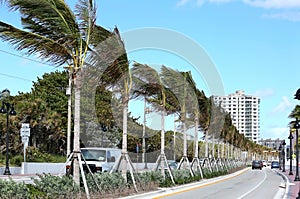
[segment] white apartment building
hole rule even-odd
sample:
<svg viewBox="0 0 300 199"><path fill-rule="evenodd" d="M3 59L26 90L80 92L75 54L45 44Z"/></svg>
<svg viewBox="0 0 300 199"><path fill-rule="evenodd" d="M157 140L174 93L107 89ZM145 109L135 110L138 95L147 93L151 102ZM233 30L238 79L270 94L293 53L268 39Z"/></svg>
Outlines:
<svg viewBox="0 0 300 199"><path fill-rule="evenodd" d="M259 104L260 106L260 100L258 97L247 95L245 95L244 91L240 90L234 93L227 96L213 96L214 103L217 105L222 107L225 111L231 115L232 121L237 130L247 138L251 139L253 142L258 143L260 136L260 119L259 115L260 111Z"/></svg>

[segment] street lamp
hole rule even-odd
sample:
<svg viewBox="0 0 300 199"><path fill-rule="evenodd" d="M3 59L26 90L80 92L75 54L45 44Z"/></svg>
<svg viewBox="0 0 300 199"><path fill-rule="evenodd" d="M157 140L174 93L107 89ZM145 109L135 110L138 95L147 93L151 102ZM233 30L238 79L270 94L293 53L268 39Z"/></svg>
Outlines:
<svg viewBox="0 0 300 199"><path fill-rule="evenodd" d="M278 150L278 154L279 158L278 156L279 160L279 170L282 170L281 164L282 166L281 155L282 147L282 143L280 143Z"/></svg>
<svg viewBox="0 0 300 199"><path fill-rule="evenodd" d="M298 136L298 130L300 127L299 122L297 117L295 123L295 125L294 126L296 130L296 175L294 181L300 181L299 174L299 170L298 172L299 166L299 151Z"/></svg>
<svg viewBox="0 0 300 199"><path fill-rule="evenodd" d="M282 161L283 165L282 172L285 172L285 144L286 146L285 140L283 140L282 145L283 146L282 149Z"/></svg>
<svg viewBox="0 0 300 199"><path fill-rule="evenodd" d="M292 130L290 130L290 134L288 138L290 140L290 144L289 148L290 146L289 152L290 152L289 156L290 160L290 168L289 175L293 175L292 168L292 152L293 154L292 149L292 138L293 140Z"/></svg>
<svg viewBox="0 0 300 199"><path fill-rule="evenodd" d="M299 177L298 166L299 168L298 164L299 159L298 155L299 157L298 144L298 130L300 126L299 123L298 118L296 118L296 122L295 126L296 130L296 174L295 181L299 181L300 180ZM300 88L299 88L294 96L294 99L300 100ZM298 195L297 199L300 199L300 190L299 188Z"/></svg>
<svg viewBox="0 0 300 199"><path fill-rule="evenodd" d="M300 100L300 87L296 92L295 96L294 94L294 99Z"/></svg>
<svg viewBox="0 0 300 199"><path fill-rule="evenodd" d="M5 114L6 114L6 146L6 165L5 170L3 175L11 175L9 167L9 155L8 157L9 151L9 115L16 115L16 111L14 109L13 105L9 103L3 102L2 103L2 108L0 109L0 113Z"/></svg>

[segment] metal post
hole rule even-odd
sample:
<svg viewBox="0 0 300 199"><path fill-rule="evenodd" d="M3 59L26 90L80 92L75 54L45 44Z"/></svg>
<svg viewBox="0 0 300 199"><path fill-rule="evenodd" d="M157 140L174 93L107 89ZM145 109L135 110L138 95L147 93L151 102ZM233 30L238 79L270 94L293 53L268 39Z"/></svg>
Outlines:
<svg viewBox="0 0 300 199"><path fill-rule="evenodd" d="M7 122L6 125L6 165L5 170L3 175L11 175L9 167L9 130L8 132L9 124L9 107L7 103L3 103L5 104L7 108L6 117Z"/></svg>
<svg viewBox="0 0 300 199"><path fill-rule="evenodd" d="M9 115L16 115L16 111L15 111L13 106L11 104L4 102L2 102L2 108L0 109L0 113L6 114L6 165L5 170L3 175L11 175L9 167ZM6 110L5 108L6 106Z"/></svg>
<svg viewBox="0 0 300 199"><path fill-rule="evenodd" d="M295 126L296 130L296 175L294 181L300 181L299 174L299 170L298 172L299 168L299 152L298 135L299 123L298 118L296 118L296 122Z"/></svg>
<svg viewBox="0 0 300 199"><path fill-rule="evenodd" d="M282 145L280 142L280 145L278 149L278 153L279 163L279 170L282 170L282 165L281 167L282 163L281 158L282 149Z"/></svg>
<svg viewBox="0 0 300 199"><path fill-rule="evenodd" d="M283 145L282 150L282 155L283 159L282 162L283 160L283 165L282 172L285 172L285 144L286 146L285 140L283 140L282 145Z"/></svg>
<svg viewBox="0 0 300 199"><path fill-rule="evenodd" d="M295 181L299 181L300 180L299 178L298 169L299 165L297 164L299 164L298 160L299 162L299 156L298 158L299 153L298 148L298 136L299 122L297 116L296 118L296 122L295 126L296 130L296 174ZM294 99L300 100L300 87L296 92ZM297 199L300 199L300 189L299 187L298 195ZM300 186L300 183L299 184Z"/></svg>
<svg viewBox="0 0 300 199"><path fill-rule="evenodd" d="M290 141L290 151L289 149L290 153L289 155L290 159L290 168L289 175L293 175L292 166L292 153L293 155L292 150L292 141L293 137L292 134L292 130L290 130L290 134L288 138Z"/></svg>
<svg viewBox="0 0 300 199"><path fill-rule="evenodd" d="M296 118L296 122L295 126L296 130L296 176L294 181L300 181L299 174L299 152L298 135L299 123L298 118ZM299 187L298 195L297 199L300 199L300 189ZM300 187L300 182L299 185Z"/></svg>

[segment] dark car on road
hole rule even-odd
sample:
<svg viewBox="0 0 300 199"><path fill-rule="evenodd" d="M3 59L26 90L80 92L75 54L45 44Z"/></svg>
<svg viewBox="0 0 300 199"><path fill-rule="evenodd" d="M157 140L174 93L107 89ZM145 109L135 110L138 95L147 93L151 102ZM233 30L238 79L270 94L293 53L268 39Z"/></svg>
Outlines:
<svg viewBox="0 0 300 199"><path fill-rule="evenodd" d="M271 164L271 169L275 168L279 168L279 161L272 161Z"/></svg>
<svg viewBox="0 0 300 199"><path fill-rule="evenodd" d="M253 160L255 161L252 161L252 169L260 169L261 170L263 166L263 165L262 161L257 160Z"/></svg>

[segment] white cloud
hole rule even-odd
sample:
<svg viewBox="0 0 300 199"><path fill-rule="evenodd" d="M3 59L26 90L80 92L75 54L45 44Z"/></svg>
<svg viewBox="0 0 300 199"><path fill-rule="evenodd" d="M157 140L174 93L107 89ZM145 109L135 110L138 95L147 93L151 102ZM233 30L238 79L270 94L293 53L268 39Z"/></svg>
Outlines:
<svg viewBox="0 0 300 199"><path fill-rule="evenodd" d="M253 95L258 97L260 98L264 98L268 97L273 96L275 92L273 92L275 91L269 88L265 88L267 89L261 90L256 91Z"/></svg>
<svg viewBox="0 0 300 199"><path fill-rule="evenodd" d="M243 2L247 4L252 6L265 8L268 9L274 9L291 8L300 8L300 1L298 0L243 0Z"/></svg>
<svg viewBox="0 0 300 199"><path fill-rule="evenodd" d="M287 9L300 8L300 0L242 0L239 2L242 2L246 4L251 6L264 8L269 9L283 9L283 8ZM176 5L179 6L183 6L190 2L191 2L199 6L203 5L205 3L211 3L218 4L231 2L236 1L240 1L238 0L179 0Z"/></svg>
<svg viewBox="0 0 300 199"><path fill-rule="evenodd" d="M287 137L289 133L289 128L287 127L270 127L272 128L267 128L263 134L262 134L261 138L266 139L270 138L273 139L278 139L276 138L283 139L287 139Z"/></svg>
<svg viewBox="0 0 300 199"><path fill-rule="evenodd" d="M205 0L197 0L196 5L198 6L202 6L205 2Z"/></svg>
<svg viewBox="0 0 300 199"><path fill-rule="evenodd" d="M235 0L179 0L176 5L177 6L184 6L190 2L195 3L196 6L201 6L205 3L207 2L208 3L212 3L217 4L226 3L234 1L237 1Z"/></svg>
<svg viewBox="0 0 300 199"><path fill-rule="evenodd" d="M289 100L289 98L285 96L283 96L281 101L272 111L272 113L279 113L287 111L285 110L290 110L290 109L293 105Z"/></svg>
<svg viewBox="0 0 300 199"><path fill-rule="evenodd" d="M190 0L181 0L177 2L176 6L180 6L178 7L186 5Z"/></svg>
<svg viewBox="0 0 300 199"><path fill-rule="evenodd" d="M295 22L300 21L300 12L281 12L283 13L279 13L267 14L263 15L263 17L268 18L281 19L286 20L293 21Z"/></svg>
<svg viewBox="0 0 300 199"><path fill-rule="evenodd" d="M234 1L235 0L207 0L208 2L213 3L226 3Z"/></svg>

